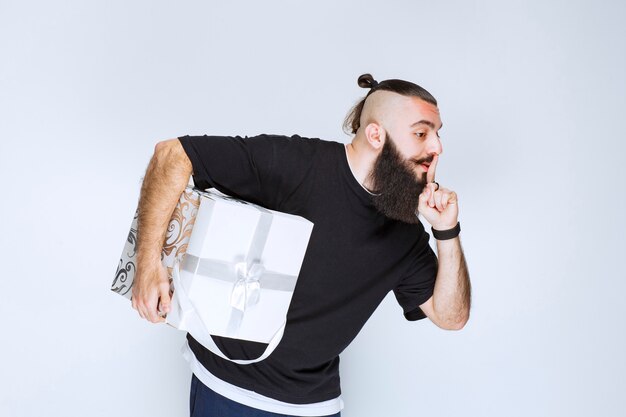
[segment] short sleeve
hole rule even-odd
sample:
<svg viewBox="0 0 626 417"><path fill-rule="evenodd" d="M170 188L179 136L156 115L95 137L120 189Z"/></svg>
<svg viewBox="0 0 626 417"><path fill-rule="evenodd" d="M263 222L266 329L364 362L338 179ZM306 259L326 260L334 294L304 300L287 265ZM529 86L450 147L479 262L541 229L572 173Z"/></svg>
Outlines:
<svg viewBox="0 0 626 417"><path fill-rule="evenodd" d="M282 200L295 189L306 173L311 160L312 146L307 142L312 140L295 135L290 137L278 135L264 135L255 136L182 136L178 138L192 164L194 185L199 189L215 188L224 193L272 209L279 209Z"/></svg>
<svg viewBox="0 0 626 417"><path fill-rule="evenodd" d="M428 300L433 295L438 267L438 259L429 244L430 235L421 227L421 237L417 243L414 250L411 255L413 258L408 271L393 290L398 303L402 307L405 318L410 321L420 320L427 317L419 306Z"/></svg>

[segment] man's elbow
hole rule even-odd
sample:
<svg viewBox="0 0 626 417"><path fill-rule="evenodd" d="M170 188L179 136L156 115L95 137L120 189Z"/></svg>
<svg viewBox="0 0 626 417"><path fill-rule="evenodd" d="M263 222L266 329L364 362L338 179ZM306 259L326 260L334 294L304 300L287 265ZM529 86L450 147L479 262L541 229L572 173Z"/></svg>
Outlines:
<svg viewBox="0 0 626 417"><path fill-rule="evenodd" d="M445 330L457 331L462 330L467 322L466 321L464 322L457 323L450 325L444 329L447 329Z"/></svg>
<svg viewBox="0 0 626 417"><path fill-rule="evenodd" d="M462 317L452 320L445 321L438 327L440 327L445 330L450 330L457 331L463 329L469 320L469 314L467 314Z"/></svg>

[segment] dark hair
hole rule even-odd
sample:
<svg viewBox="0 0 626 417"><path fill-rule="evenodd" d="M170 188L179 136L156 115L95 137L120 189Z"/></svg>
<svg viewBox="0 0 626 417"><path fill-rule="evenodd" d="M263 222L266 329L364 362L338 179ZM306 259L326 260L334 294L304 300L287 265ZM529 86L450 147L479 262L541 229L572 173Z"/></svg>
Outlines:
<svg viewBox="0 0 626 417"><path fill-rule="evenodd" d="M343 129L348 134L355 134L360 126L360 120L362 111L366 100L373 92L382 90L389 91L406 96L411 96L416 97L434 105L437 106L437 101L427 90L411 82L397 79L393 79L385 80L379 83L375 80L371 74L366 73L359 76L357 82L360 87L370 89L366 96L354 105L344 120Z"/></svg>

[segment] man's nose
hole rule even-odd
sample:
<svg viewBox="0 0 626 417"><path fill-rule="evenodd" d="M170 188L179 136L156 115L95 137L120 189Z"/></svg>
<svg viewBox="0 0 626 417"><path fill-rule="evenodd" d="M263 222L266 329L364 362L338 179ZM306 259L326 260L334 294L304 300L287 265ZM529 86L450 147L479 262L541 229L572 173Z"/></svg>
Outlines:
<svg viewBox="0 0 626 417"><path fill-rule="evenodd" d="M427 153L433 155L431 154L436 154L438 155L442 153L443 149L440 138L435 135L432 135L430 140L428 142L426 148Z"/></svg>

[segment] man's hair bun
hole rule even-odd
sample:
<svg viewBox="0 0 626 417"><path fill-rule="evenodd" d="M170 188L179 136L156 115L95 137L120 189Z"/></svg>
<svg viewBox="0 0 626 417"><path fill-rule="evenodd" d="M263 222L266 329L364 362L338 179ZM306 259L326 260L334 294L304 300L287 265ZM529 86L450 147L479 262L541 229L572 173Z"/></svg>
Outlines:
<svg viewBox="0 0 626 417"><path fill-rule="evenodd" d="M370 88L372 89L376 87L379 83L375 80L371 74L367 73L359 76L357 81L359 86L363 88Z"/></svg>

